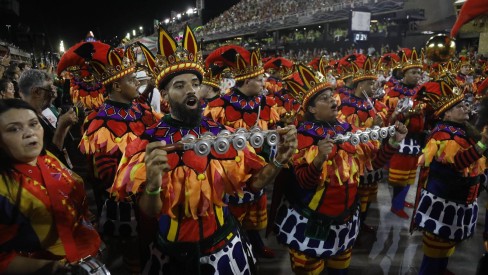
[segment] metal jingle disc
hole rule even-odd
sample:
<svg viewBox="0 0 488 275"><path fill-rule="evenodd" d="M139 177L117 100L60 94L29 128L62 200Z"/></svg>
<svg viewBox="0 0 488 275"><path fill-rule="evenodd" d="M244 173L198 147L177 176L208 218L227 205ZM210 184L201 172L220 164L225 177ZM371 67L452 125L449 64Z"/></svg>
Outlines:
<svg viewBox="0 0 488 275"><path fill-rule="evenodd" d="M251 128L249 132L254 133L260 132L263 130L260 128L261 127L255 126Z"/></svg>
<svg viewBox="0 0 488 275"><path fill-rule="evenodd" d="M191 134L186 134L188 135L185 135L182 139L183 142L192 142L196 140L196 136L195 136Z"/></svg>
<svg viewBox="0 0 488 275"><path fill-rule="evenodd" d="M213 133L211 132L206 132L201 135L202 138L206 138L206 139L215 137Z"/></svg>
<svg viewBox="0 0 488 275"><path fill-rule="evenodd" d="M234 149L239 150L243 150L246 146L246 137L243 135L239 135L241 134L234 136L234 138L232 140L232 144L234 148Z"/></svg>
<svg viewBox="0 0 488 275"><path fill-rule="evenodd" d="M202 156L206 156L210 153L212 144L210 141L206 140L201 140L197 142L194 148L194 151L197 155Z"/></svg>
<svg viewBox="0 0 488 275"><path fill-rule="evenodd" d="M350 143L354 146L358 145L360 142L360 140L359 135L356 134L352 134L349 140Z"/></svg>
<svg viewBox="0 0 488 275"><path fill-rule="evenodd" d="M389 136L394 136L396 132L395 126L389 126L388 128L388 132Z"/></svg>
<svg viewBox="0 0 488 275"><path fill-rule="evenodd" d="M243 134L248 133L247 129L243 128L240 128L236 129L235 133L238 134Z"/></svg>
<svg viewBox="0 0 488 275"><path fill-rule="evenodd" d="M370 139L369 135L367 133L363 133L360 135L360 139L361 143L367 143Z"/></svg>
<svg viewBox="0 0 488 275"><path fill-rule="evenodd" d="M229 130L225 129L223 130L221 130L218 134L217 136L230 136L231 134L231 132Z"/></svg>
<svg viewBox="0 0 488 275"><path fill-rule="evenodd" d="M272 133L268 133L268 135L266 137L267 144L271 146L275 146L278 145L279 141L279 134L275 132L270 132Z"/></svg>
<svg viewBox="0 0 488 275"><path fill-rule="evenodd" d="M379 139L379 135L378 130L371 130L370 135L370 139L374 141L378 140Z"/></svg>
<svg viewBox="0 0 488 275"><path fill-rule="evenodd" d="M263 146L264 142L264 135L260 132L254 132L249 139L249 142L253 148L259 148Z"/></svg>
<svg viewBox="0 0 488 275"><path fill-rule="evenodd" d="M227 153L230 147L230 141L226 138L222 137L218 137L213 144L214 150L219 154L223 154Z"/></svg>
<svg viewBox="0 0 488 275"><path fill-rule="evenodd" d="M342 134L337 134L334 138L334 143L342 143L347 142L350 137L351 136L346 136Z"/></svg>

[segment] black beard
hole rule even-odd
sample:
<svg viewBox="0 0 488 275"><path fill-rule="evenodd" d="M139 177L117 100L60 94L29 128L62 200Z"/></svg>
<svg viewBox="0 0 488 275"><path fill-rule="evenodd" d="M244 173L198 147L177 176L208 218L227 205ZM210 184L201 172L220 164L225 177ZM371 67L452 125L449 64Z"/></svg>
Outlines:
<svg viewBox="0 0 488 275"><path fill-rule="evenodd" d="M197 100L197 108L195 109L190 109L186 108L186 105L178 103L170 99L169 101L171 112L174 116L173 118L177 118L183 124L189 126L194 127L200 124L202 117L202 110L201 106L200 101Z"/></svg>

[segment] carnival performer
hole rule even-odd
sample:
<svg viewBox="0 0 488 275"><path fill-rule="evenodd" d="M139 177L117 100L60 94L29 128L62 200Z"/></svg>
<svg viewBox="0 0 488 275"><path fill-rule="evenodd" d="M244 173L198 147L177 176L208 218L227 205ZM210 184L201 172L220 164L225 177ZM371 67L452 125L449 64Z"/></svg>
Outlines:
<svg viewBox="0 0 488 275"><path fill-rule="evenodd" d="M97 111L89 114L86 119L84 134L79 146L81 153L91 156L90 162L93 166L93 171L97 184L94 189L97 200L97 207L100 211L109 194L104 191L112 186L118 165L128 143L135 139L144 132L145 128L157 122L156 115L147 104L142 104L135 100L140 95L137 90L139 83L136 78L136 66L135 61L129 53L132 49L128 47L124 57L119 50L105 44L92 49L99 55L106 56L105 60L91 60L92 77L96 78L99 83L105 87L108 97Z"/></svg>
<svg viewBox="0 0 488 275"><path fill-rule="evenodd" d="M264 88L268 91L268 95L273 98L277 105L277 109L283 124L297 123L296 119L300 112L300 104L286 88L284 80L294 72L294 62L283 57L275 57L268 60L263 66L265 73L269 75L265 80Z"/></svg>
<svg viewBox="0 0 488 275"><path fill-rule="evenodd" d="M398 148L400 141L405 137L407 130L403 124L397 122L395 135L386 140L379 148L369 141L356 146L348 142L334 143L333 139L348 132L355 131L356 127L337 119L338 106L333 96L333 87L328 82L321 82L314 72L303 65L299 65L300 82L293 80L287 81L287 86L302 95L302 105L305 110L305 121L299 126L298 143L299 152L294 156L293 167L296 178L285 183L285 199L276 216L275 229L278 242L288 246L293 271L298 274L320 274L326 266L328 274L347 274L351 258L352 248L359 232L360 223L357 192L362 161L374 158L372 165L373 169L381 168Z"/></svg>
<svg viewBox="0 0 488 275"><path fill-rule="evenodd" d="M222 124L236 129L241 128L250 129L256 125L264 130L275 129L277 123L280 119L277 106L273 98L263 95L264 81L264 71L259 50L250 52L242 47L234 45L227 45L217 49L207 57L206 62L210 63L221 62L230 68L236 82L230 92L209 103L203 114ZM249 237L257 256L271 258L275 256L273 251L263 243L259 231L267 227L267 198L265 193L263 189L258 195L246 191L246 195L242 197L229 197L229 208L233 215L241 222ZM257 152L270 161L273 157L272 148L267 147L261 150Z"/></svg>
<svg viewBox="0 0 488 275"><path fill-rule="evenodd" d="M464 93L470 94L470 96L476 95L477 93L477 86L475 83L474 74L474 70L468 57L464 56L460 56L457 68L456 68L458 71L456 75L456 81L458 86L462 89Z"/></svg>
<svg viewBox="0 0 488 275"><path fill-rule="evenodd" d="M353 89L353 74L354 72L352 64L356 62L359 64L363 64L366 60L366 56L362 54L351 54L342 58L337 62L337 66L336 70L338 79L336 89L336 99L340 101L341 94L347 95L351 93Z"/></svg>
<svg viewBox="0 0 488 275"><path fill-rule="evenodd" d="M340 100L339 104L338 117L340 120L345 121L357 128L362 129L385 126L387 111L387 107L379 100L373 98L375 83L377 77L371 60L368 56L363 64L359 59L353 63L353 85L351 93L339 93ZM378 189L378 183L383 177L382 168L374 170L372 166L372 159L362 162L364 167L360 176L358 191L360 199L360 208L361 230L369 232L374 232L376 228L365 223L367 212L371 203L376 197ZM373 143L378 143L381 141L370 141Z"/></svg>
<svg viewBox="0 0 488 275"><path fill-rule="evenodd" d="M87 156L91 169L91 183L92 183L99 216L99 230L109 244L111 249L115 249L116 243L121 240L124 244L121 249L126 270L130 273L140 273L140 268L138 252L137 219L137 207L130 202L117 202L106 190L112 186L118 166L127 145L143 133L146 128L157 122L158 113L152 111L151 106L136 100L141 95L138 91L139 82L136 78L136 66L134 56L131 52L133 47L128 47L124 53L107 45L92 48L99 55L106 56L105 61L91 60L90 64L93 78L104 87L108 94L107 98L96 112L92 112L87 116L85 124L85 131L79 146L80 151ZM152 90L152 86L148 84L148 89Z"/></svg>
<svg viewBox="0 0 488 275"><path fill-rule="evenodd" d="M203 76L202 84L198 92L200 96L198 96L201 100L201 105L202 109L205 109L208 103L220 97L221 95L221 87L222 73L225 68L223 65L211 64L206 64L204 78Z"/></svg>
<svg viewBox="0 0 488 275"><path fill-rule="evenodd" d="M157 235L150 246L151 254L143 274L253 274L254 259L248 243L243 240L239 227L226 206L225 195L243 196L243 189L256 194L267 184L272 182L282 167L292 156L296 148L296 129L292 126L277 130L281 135L277 153L273 162L268 165L250 149L236 150L231 146L227 152L220 154L213 150L207 155L199 155L193 150L175 150L185 136L190 134L197 138L210 134L216 135L227 127L202 116L198 95L204 72L196 41L191 29L186 26L182 45L180 48L173 37L161 27L159 31L159 49L158 56L163 61L155 64L158 73L156 78L158 88L167 92L170 104L171 113L164 116L157 125L147 129L140 137L128 146L118 171L115 183L111 190L120 200L129 199L137 203L143 215L157 218L159 226Z"/></svg>
<svg viewBox="0 0 488 275"><path fill-rule="evenodd" d="M385 102L389 110L388 117L390 124L397 120L403 122L408 128L408 134L406 138L402 143L399 150L392 158L389 163L388 180L389 184L393 186L393 191L391 211L400 218L408 219L409 215L405 212L404 207L412 208L413 204L405 201L409 188L414 183L416 176L418 158L425 142L424 125L424 118L422 108L422 104L416 100L416 95L420 86L418 85L421 75L422 61L418 58L416 50L404 49L402 57L401 69L403 73L403 79L392 86L386 88ZM397 107L399 102L407 103L411 101L411 108L402 109Z"/></svg>
<svg viewBox="0 0 488 275"><path fill-rule="evenodd" d="M414 225L423 232L423 247L424 255L419 274L445 274L449 258L454 252L456 245L473 235L478 216L478 207L477 200L480 176L484 172L486 159L482 156L486 152L488 141L488 131L485 126L481 134L468 124L469 116L469 109L463 101L464 94L452 77L445 77L441 80L425 83L419 91L418 99L426 103L426 111L429 119L438 120L427 141L423 154L419 160L419 164L423 167L419 183L422 187L414 218Z"/></svg>
<svg viewBox="0 0 488 275"><path fill-rule="evenodd" d="M105 54L110 45L95 40L91 31L87 35L85 40L78 43L71 47L62 55L57 67L57 72L58 76L69 81L69 91L70 101L74 104L81 102L88 112L99 108L104 102L106 95L105 87L93 77L89 66L90 60L97 60L105 64L107 56Z"/></svg>
<svg viewBox="0 0 488 275"><path fill-rule="evenodd" d="M97 256L101 242L97 232L90 221L92 216L88 209L88 204L82 179L63 165L57 158L43 149L43 128L40 123L36 110L27 103L19 99L0 99L0 202L0 274L51 274L69 271L65 263L75 263L89 256Z"/></svg>

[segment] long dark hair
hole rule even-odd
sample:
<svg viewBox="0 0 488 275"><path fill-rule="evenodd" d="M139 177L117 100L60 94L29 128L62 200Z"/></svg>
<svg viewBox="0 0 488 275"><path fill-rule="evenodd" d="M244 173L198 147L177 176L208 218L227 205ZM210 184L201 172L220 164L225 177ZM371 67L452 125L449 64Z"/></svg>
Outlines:
<svg viewBox="0 0 488 275"><path fill-rule="evenodd" d="M10 185L12 181L13 175L13 161L11 157L0 147L0 176L2 180L6 186L7 190L11 195L12 197ZM6 112L12 109L25 109L30 110L36 113L35 109L25 101L18 99L0 99L0 117ZM15 204L16 206L13 212L11 218L11 223L13 223L19 213L19 209L21 194L22 186L19 186L16 194L15 195Z"/></svg>

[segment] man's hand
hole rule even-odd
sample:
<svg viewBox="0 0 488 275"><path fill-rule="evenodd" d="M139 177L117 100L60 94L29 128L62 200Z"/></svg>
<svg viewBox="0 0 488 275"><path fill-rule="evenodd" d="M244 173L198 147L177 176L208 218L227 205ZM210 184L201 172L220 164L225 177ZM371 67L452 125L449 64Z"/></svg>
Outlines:
<svg viewBox="0 0 488 275"><path fill-rule="evenodd" d="M373 119L373 125L376 126L380 126L380 128L383 124L383 120L379 114L376 114L374 118Z"/></svg>
<svg viewBox="0 0 488 275"><path fill-rule="evenodd" d="M67 112L63 114L58 117L58 127L61 128L67 128L74 125L78 123L78 117L75 111L71 108L69 108L71 109Z"/></svg>
<svg viewBox="0 0 488 275"><path fill-rule="evenodd" d="M408 130L406 126L402 123L398 121L395 124L395 135L396 136L392 137L398 143L402 141L406 136L408 132Z"/></svg>
<svg viewBox="0 0 488 275"><path fill-rule="evenodd" d="M298 145L297 136L297 131L295 125L289 125L283 128L278 127L277 132L280 136L280 141L278 145L278 151L276 159L279 163L284 164L288 162L295 153Z"/></svg>
<svg viewBox="0 0 488 275"><path fill-rule="evenodd" d="M158 189L161 185L162 178L163 174L169 171L170 167L168 163L167 152L165 149L166 142L162 141L155 141L147 145L145 154L146 176L147 184L146 188L150 190Z"/></svg>

